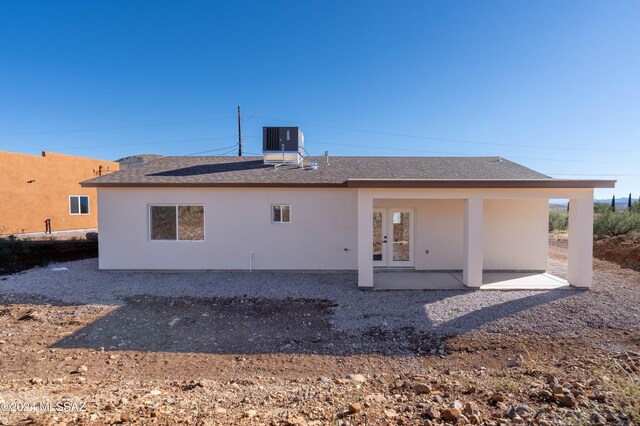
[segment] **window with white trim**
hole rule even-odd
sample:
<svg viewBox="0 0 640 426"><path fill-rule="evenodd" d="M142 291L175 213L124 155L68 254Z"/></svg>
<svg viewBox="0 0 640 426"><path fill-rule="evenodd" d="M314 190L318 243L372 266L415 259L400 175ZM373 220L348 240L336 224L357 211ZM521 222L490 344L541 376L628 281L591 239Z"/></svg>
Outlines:
<svg viewBox="0 0 640 426"><path fill-rule="evenodd" d="M150 205L149 209L150 227L150 239L163 241L200 241L204 240L204 206L200 205Z"/></svg>
<svg viewBox="0 0 640 426"><path fill-rule="evenodd" d="M69 197L69 210L71 215L89 215L89 196L81 196L73 195Z"/></svg>
<svg viewBox="0 0 640 426"><path fill-rule="evenodd" d="M277 205L272 205L272 223L291 223L291 205L283 205L279 204Z"/></svg>

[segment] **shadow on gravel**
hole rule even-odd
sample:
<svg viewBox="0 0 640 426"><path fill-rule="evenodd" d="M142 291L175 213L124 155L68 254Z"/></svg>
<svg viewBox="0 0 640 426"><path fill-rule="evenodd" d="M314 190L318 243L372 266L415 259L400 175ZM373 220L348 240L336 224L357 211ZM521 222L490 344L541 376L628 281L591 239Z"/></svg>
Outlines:
<svg viewBox="0 0 640 426"><path fill-rule="evenodd" d="M534 295L523 298L512 300L478 309L445 322L438 324L434 329L451 330L456 330L454 334L449 336L465 334L478 328L486 324L533 308L540 305L551 303L558 300L583 293L583 290L570 290L563 289L537 293Z"/></svg>
<svg viewBox="0 0 640 426"><path fill-rule="evenodd" d="M336 305L327 300L288 299L213 298L209 299L171 298L144 296L126 299L126 304L51 346L57 348L83 348L164 352L179 352L225 354L254 354L297 353L329 355L370 354L399 355L428 354L441 343L442 339L471 331L485 324L534 307L577 294L571 291L551 291L483 308L439 324L433 324L426 311L414 317L416 326L392 330L372 327L361 333L337 332L330 323ZM442 292L441 300L446 299L449 292ZM418 328L430 332L417 332Z"/></svg>

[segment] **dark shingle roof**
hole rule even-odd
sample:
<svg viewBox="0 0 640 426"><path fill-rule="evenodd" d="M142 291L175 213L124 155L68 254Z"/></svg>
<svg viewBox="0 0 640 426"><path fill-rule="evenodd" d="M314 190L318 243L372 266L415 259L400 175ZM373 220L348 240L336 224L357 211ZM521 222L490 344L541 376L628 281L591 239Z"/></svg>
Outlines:
<svg viewBox="0 0 640 426"><path fill-rule="evenodd" d="M330 158L330 165L325 165L323 157L313 157L320 164L317 170L303 169L292 166L281 166L276 170L273 165L264 165L261 157L253 156L249 157L209 156L197 157L185 156L161 157L160 158L134 168L127 169L83 182L83 186L300 186L348 186L354 180L448 181L505 181L522 180L549 181L550 177L508 160L497 157L343 157L334 156Z"/></svg>

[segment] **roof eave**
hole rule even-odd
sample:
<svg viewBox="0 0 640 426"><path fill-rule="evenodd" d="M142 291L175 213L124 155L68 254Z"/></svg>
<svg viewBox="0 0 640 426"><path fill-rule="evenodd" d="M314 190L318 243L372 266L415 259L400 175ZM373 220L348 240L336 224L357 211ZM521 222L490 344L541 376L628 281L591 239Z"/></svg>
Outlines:
<svg viewBox="0 0 640 426"><path fill-rule="evenodd" d="M276 183L260 182L253 183L249 182L169 182L165 183L161 182L97 182L85 181L80 183L81 187L110 188L173 188L177 187L190 188L213 188L228 187L232 188L255 187L307 187L326 188L347 187L347 182L339 183L303 183L297 182L293 183L281 182Z"/></svg>
<svg viewBox="0 0 640 426"><path fill-rule="evenodd" d="M239 188L253 187L298 188L393 188L528 188L558 188L562 189L575 188L614 188L617 180L586 180L564 179L516 179L512 180L454 179L449 180L443 179L436 180L432 179L363 179L354 178L341 183L263 182L100 182L93 180L81 182L81 187L112 188L174 188L178 187L189 188L218 188L222 187Z"/></svg>
<svg viewBox="0 0 640 426"><path fill-rule="evenodd" d="M417 179L356 179L347 179L347 187L354 188L614 188L616 180L574 180L566 179L511 179L507 180L479 179L461 179L441 180L427 179L423 180Z"/></svg>

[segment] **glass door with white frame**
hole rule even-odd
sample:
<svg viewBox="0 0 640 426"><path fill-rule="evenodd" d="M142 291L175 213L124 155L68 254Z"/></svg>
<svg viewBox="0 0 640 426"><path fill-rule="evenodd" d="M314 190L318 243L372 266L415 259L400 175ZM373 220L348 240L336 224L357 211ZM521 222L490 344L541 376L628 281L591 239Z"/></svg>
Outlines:
<svg viewBox="0 0 640 426"><path fill-rule="evenodd" d="M373 214L373 259L374 267L414 267L413 254L413 213L411 209L390 209L374 209Z"/></svg>
<svg viewBox="0 0 640 426"><path fill-rule="evenodd" d="M387 216L386 209L374 209L373 214L373 261L374 267L381 267L386 266L386 248L387 244L386 217Z"/></svg>

